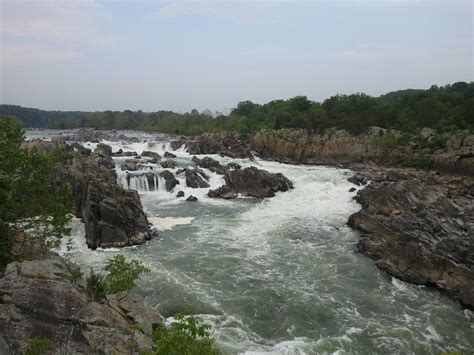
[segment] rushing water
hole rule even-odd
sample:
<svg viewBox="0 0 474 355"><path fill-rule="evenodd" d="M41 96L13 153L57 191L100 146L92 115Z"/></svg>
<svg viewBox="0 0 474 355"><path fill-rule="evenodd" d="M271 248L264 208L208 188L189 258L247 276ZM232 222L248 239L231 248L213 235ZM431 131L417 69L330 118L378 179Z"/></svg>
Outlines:
<svg viewBox="0 0 474 355"><path fill-rule="evenodd" d="M83 267L101 267L107 258L117 253L139 259L153 271L140 282L136 291L146 295L162 314L168 317L179 311L189 311L198 315L214 327L217 344L224 353L324 354L343 353L366 354L372 353L435 354L455 349L470 353L474 348L474 315L439 293L423 287L409 285L381 273L370 260L354 252L358 233L345 226L348 216L361 208L352 199L355 193L347 192L353 185L347 182L351 171L327 167L293 166L257 159L253 162L212 156L222 162L236 161L243 166L256 165L269 171L282 173L294 182L295 189L265 200L246 198L231 200L211 199L206 196L208 189L193 189L186 187L182 176L174 193L166 192L158 180L158 189L151 192L146 180L139 177L131 180L132 186L140 190L143 206L151 221L161 232L161 237L142 246L117 250L86 250L83 225L77 220L72 223L70 256ZM148 136L148 142L125 144L107 142L114 150L155 151L161 154L170 147L165 141L155 142ZM181 166L192 165L191 156L182 150L177 150L177 160ZM180 190L198 197L198 202L187 202L174 196ZM222 177L207 171L211 178L211 189L223 184ZM117 169L119 182L128 187L125 173ZM144 171L158 171L158 166L149 164ZM115 158L118 164L126 158Z"/></svg>

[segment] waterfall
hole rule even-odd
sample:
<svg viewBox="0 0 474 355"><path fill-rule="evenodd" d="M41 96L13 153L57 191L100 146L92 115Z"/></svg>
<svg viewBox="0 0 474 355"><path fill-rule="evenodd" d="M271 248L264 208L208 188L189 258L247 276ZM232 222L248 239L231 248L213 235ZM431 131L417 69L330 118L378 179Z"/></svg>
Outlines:
<svg viewBox="0 0 474 355"><path fill-rule="evenodd" d="M145 192L158 190L160 186L164 186L162 179L163 178L156 173L147 172L149 173L145 173L133 174L129 173L124 176L120 176L120 182L122 186L127 189L132 189L136 190L140 192Z"/></svg>

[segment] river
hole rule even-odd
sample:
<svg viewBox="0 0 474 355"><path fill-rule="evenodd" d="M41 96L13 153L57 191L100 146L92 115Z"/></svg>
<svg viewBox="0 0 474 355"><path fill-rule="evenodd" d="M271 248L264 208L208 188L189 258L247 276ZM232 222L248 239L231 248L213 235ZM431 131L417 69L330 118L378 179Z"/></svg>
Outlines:
<svg viewBox="0 0 474 355"><path fill-rule="evenodd" d="M280 172L293 181L295 188L268 199L239 198L235 200L210 199L206 196L208 189L194 189L186 187L182 176L173 194L165 191L160 180L158 190L150 191L146 179L138 177L130 180L131 186L139 190L143 205L151 223L160 230L160 237L138 247L91 251L86 248L83 223L73 220L71 236L67 237L61 250L84 268L101 268L107 259L117 253L141 260L152 271L141 280L135 291L147 296L166 318L183 311L198 315L213 327L217 345L225 354L393 354L437 354L455 349L468 353L474 349L474 313L463 309L458 303L429 288L410 285L384 274L375 267L374 262L355 252L359 233L346 226L348 216L361 208L353 199L356 192L348 192L353 185L347 181L352 171L332 167L287 165L259 159L252 161L210 156L224 163L235 161L244 167L254 165L272 172ZM115 150L154 151L162 155L170 147L166 136L140 135L142 142L128 144L107 141ZM180 167L192 165L191 156L182 149L175 152ZM206 170L210 176L211 189L223 185L223 177ZM175 197L178 190L198 197L198 201L190 202ZM118 180L124 187L128 186L125 174L117 168ZM115 158L118 165L126 158ZM71 249L64 248L69 239ZM96 144L86 143L92 149Z"/></svg>

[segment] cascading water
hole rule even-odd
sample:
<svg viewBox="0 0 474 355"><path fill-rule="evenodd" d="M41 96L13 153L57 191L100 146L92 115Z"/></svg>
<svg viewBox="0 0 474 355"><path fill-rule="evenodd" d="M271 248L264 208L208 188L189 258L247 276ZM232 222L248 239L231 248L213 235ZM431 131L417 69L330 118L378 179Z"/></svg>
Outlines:
<svg viewBox="0 0 474 355"><path fill-rule="evenodd" d="M358 233L345 226L348 216L360 208L349 191L353 185L347 182L351 171L329 167L293 166L257 159L253 162L212 156L224 163L235 161L244 167L252 165L273 172L281 172L295 183L295 189L265 200L242 198L231 201L207 198L209 188L197 189L186 187L183 174L176 175L177 169L171 169L180 183L171 193L165 190L158 165L148 165L127 181L127 172L122 172L119 167L124 158L116 158L118 178L121 185L139 190L144 208L150 220L161 232L161 237L139 247L90 251L85 245L83 225L75 219L71 236L72 249L67 251L65 247L61 250L85 268L103 266L107 258L117 253L141 260L152 271L139 284L136 291L146 295L164 316L189 309L214 327L217 344L224 353L271 354L337 354L345 353L364 354L378 353L429 354L455 350L468 354L474 347L474 314L470 311L464 310L454 301L424 287L410 285L394 279L379 271L372 261L355 252ZM149 141L127 144L108 142L114 150L135 151L151 150L162 155L169 147L168 143L141 136ZM180 167L192 166L191 156L182 150L173 152ZM224 183L223 177L206 170L212 190ZM175 196L178 190L198 198L198 202L189 202ZM145 174L152 171L157 177L158 189L154 190Z"/></svg>

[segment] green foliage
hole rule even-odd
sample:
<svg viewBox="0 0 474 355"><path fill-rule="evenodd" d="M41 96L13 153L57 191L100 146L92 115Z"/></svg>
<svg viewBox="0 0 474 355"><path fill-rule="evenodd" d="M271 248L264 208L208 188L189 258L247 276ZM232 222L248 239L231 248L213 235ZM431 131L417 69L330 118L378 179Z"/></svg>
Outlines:
<svg viewBox="0 0 474 355"><path fill-rule="evenodd" d="M98 302L105 298L107 291L107 279L106 275L100 272L96 273L91 267L89 274L86 279L86 292L89 297L94 301Z"/></svg>
<svg viewBox="0 0 474 355"><path fill-rule="evenodd" d="M34 148L30 149L25 149L21 146L24 140L24 133L18 121L8 117L0 117L0 236L0 270L15 257L9 253L17 233L27 232L30 242L45 248L52 245L58 245L60 236L68 232L67 225L70 219L68 213L70 209L67 203L67 190L53 190L50 185L49 178L53 167L58 161L58 156L56 152L44 153Z"/></svg>
<svg viewBox="0 0 474 355"><path fill-rule="evenodd" d="M305 96L298 96L285 100L274 100L262 105L248 101L242 101L227 115L194 110L183 114L170 111L161 111L148 113L137 111L71 112L44 111L9 105L0 105L0 113L16 115L26 127L36 126L62 128L93 127L97 129L134 129L167 133L195 135L207 132L222 132L227 131L243 133L253 133L263 129L297 128L319 133L330 127L342 128L354 134L364 132L369 126L378 126L413 133L424 127L434 128L439 132L463 129L474 130L474 83L459 82L441 87L433 86L427 90L405 90L392 92L376 98L362 93L332 96L321 103L311 101Z"/></svg>
<svg viewBox="0 0 474 355"><path fill-rule="evenodd" d="M117 255L108 260L105 270L108 272L107 279L107 293L114 293L131 290L135 285L136 281L140 278L142 274L150 272L150 269L146 268L142 263L137 260L133 260L127 261L123 255Z"/></svg>
<svg viewBox="0 0 474 355"><path fill-rule="evenodd" d="M43 354L52 349L54 344L53 343L50 339L44 338L33 338L29 343L26 349L25 354L26 355L39 355Z"/></svg>
<svg viewBox="0 0 474 355"><path fill-rule="evenodd" d="M154 332L155 354L158 355L205 355L220 354L220 351L215 347L210 325L204 324L200 318L191 316L185 316L181 314L175 315L176 322L173 322L170 329L160 328Z"/></svg>

